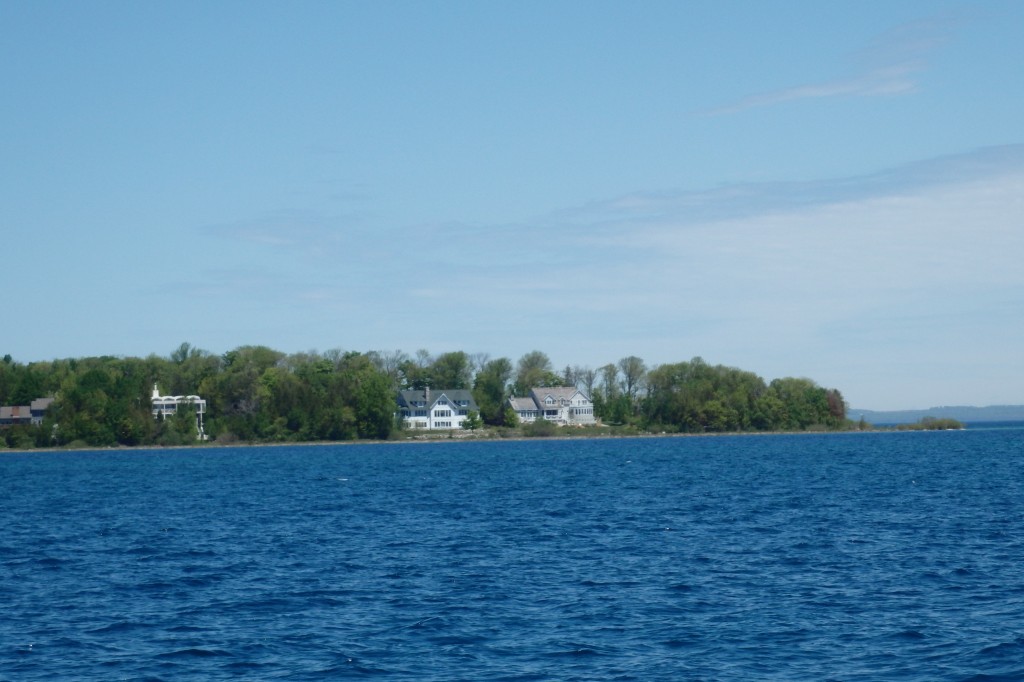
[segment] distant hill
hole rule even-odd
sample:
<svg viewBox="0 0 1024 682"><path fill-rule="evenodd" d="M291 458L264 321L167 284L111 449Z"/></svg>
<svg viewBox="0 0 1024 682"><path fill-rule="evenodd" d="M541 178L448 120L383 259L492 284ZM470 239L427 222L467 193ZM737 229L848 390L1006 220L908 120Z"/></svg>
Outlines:
<svg viewBox="0 0 1024 682"><path fill-rule="evenodd" d="M862 416L868 423L877 424L915 423L924 417L951 418L966 423L981 422L1024 421L1024 405L999 405L985 407L963 406L943 406L920 410L878 411L862 409L849 409L847 413L848 419L859 420Z"/></svg>

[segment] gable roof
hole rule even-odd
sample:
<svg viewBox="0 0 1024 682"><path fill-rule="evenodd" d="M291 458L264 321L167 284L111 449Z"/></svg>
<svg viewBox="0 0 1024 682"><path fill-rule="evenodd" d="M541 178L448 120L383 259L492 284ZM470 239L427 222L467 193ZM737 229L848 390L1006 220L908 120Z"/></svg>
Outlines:
<svg viewBox="0 0 1024 682"><path fill-rule="evenodd" d="M39 398L32 401L30 407L31 411L36 412L46 411L54 401L54 398Z"/></svg>
<svg viewBox="0 0 1024 682"><path fill-rule="evenodd" d="M583 392L574 387L536 387L530 390L530 396L520 397L511 397L510 402L513 408L518 411L525 410L537 410L544 409L547 397L550 396L560 408L564 400L566 404L570 404L577 394L589 402L591 400Z"/></svg>
<svg viewBox="0 0 1024 682"><path fill-rule="evenodd" d="M578 394L589 400L589 398L578 389L574 387L567 387L538 387L531 389L531 394L539 404L543 403L546 397L550 396L557 401L563 400L570 401Z"/></svg>
<svg viewBox="0 0 1024 682"><path fill-rule="evenodd" d="M511 397L510 402L512 409L516 411L527 411L531 410L534 411L538 410L538 406L532 397Z"/></svg>
<svg viewBox="0 0 1024 682"><path fill-rule="evenodd" d="M401 407L410 407L419 402L425 402L428 409L435 405L443 398L454 403L467 402L466 409L477 411L478 408L469 389L429 389L427 390L409 390L399 391L398 402Z"/></svg>

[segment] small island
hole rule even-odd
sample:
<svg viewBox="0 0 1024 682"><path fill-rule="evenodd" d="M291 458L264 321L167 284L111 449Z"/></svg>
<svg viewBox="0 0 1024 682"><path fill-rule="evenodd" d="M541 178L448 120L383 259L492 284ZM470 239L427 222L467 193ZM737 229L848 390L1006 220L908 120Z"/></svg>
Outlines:
<svg viewBox="0 0 1024 682"><path fill-rule="evenodd" d="M807 378L785 377L767 380L750 371L706 362L701 358L652 366L631 355L597 368L571 364L558 371L545 353L534 349L517 360L456 351L442 353L389 351L350 352L339 350L288 354L263 346L241 346L220 356L183 343L166 357L89 357L22 363L7 355L0 362L0 406L7 406L0 421L0 449L130 447L419 439L423 437L484 438L830 431L855 430L841 393Z"/></svg>
<svg viewBox="0 0 1024 682"><path fill-rule="evenodd" d="M896 425L896 430L907 431L929 431L952 430L963 430L965 427L963 423L955 419L949 418L939 418L927 416L914 423Z"/></svg>

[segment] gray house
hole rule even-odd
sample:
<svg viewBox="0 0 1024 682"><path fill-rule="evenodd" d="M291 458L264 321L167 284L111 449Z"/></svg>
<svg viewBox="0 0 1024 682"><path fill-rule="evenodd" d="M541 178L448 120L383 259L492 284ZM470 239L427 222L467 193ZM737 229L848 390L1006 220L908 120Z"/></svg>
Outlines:
<svg viewBox="0 0 1024 682"><path fill-rule="evenodd" d="M591 425L595 423L593 403L586 394L574 387L538 387L531 389L529 397L511 397L509 403L523 424L542 419L561 425Z"/></svg>
<svg viewBox="0 0 1024 682"><path fill-rule="evenodd" d="M46 411L53 402L54 398L39 398L32 401L30 405L26 406L4 406L0 407L0 425L8 425L25 424L38 425L42 424Z"/></svg>

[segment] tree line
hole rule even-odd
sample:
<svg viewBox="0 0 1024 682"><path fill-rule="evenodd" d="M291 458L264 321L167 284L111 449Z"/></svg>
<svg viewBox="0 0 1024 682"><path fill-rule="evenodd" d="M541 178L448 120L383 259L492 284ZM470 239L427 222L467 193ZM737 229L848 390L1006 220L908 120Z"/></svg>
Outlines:
<svg viewBox="0 0 1024 682"><path fill-rule="evenodd" d="M568 366L558 371L542 351L529 351L517 361L458 351L441 353L390 351L348 352L340 350L286 354L264 346L242 346L219 356L183 343L166 357L151 355L145 358L104 356L22 364L5 355L0 365L0 405L27 405L40 396L56 398L40 426L20 425L0 429L0 446L20 448L53 446L178 445L196 442L194 413L185 408L167 419L153 419L149 397L155 382L163 395L198 395L207 401L204 430L215 442L288 442L393 438L403 427L396 417L396 394L402 389L471 389L479 409L479 419L487 426L506 429L518 427L516 413L509 408L508 397L526 395L533 387L576 386L594 401L595 416L607 425L645 431L698 433L703 432L839 429L848 427L845 404L839 390L822 388L807 378L783 378L767 382L752 372L707 363L698 357L685 362L648 367L639 357L630 356L598 368Z"/></svg>

